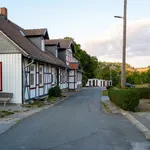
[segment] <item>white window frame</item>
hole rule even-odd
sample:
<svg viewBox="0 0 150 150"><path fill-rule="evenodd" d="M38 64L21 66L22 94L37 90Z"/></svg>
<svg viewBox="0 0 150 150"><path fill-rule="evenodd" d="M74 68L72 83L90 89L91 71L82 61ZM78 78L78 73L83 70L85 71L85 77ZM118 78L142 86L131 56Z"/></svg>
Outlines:
<svg viewBox="0 0 150 150"><path fill-rule="evenodd" d="M44 86L44 66L43 65L39 65L39 82L39 86ZM40 75L42 75L42 81L41 79L42 83L40 83L40 82ZM42 68L42 70L41 72L40 68Z"/></svg>
<svg viewBox="0 0 150 150"><path fill-rule="evenodd" d="M56 47L56 56L58 59L58 49Z"/></svg>
<svg viewBox="0 0 150 150"><path fill-rule="evenodd" d="M36 71L35 73L36 67L35 69L36 65L35 64L31 64L30 67L30 76L29 81L30 79L29 83L30 81L30 88L32 88L36 87ZM33 76L33 84L31 84L31 73ZM33 67L33 70L31 70L31 67Z"/></svg>

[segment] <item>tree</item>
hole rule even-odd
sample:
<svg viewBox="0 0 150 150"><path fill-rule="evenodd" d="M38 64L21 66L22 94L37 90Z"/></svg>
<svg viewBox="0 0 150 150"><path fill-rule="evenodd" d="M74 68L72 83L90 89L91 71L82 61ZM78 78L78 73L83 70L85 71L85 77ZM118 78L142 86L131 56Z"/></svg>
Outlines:
<svg viewBox="0 0 150 150"><path fill-rule="evenodd" d="M85 85L86 84L88 79L91 78L95 78L97 74L97 73L96 69L98 65L98 61L96 57L92 56L89 55L89 53L88 55L86 51L82 49L80 44L76 43L74 39L71 37L66 37L63 39L72 39L74 42L75 55L74 53L75 57L76 56L80 63L80 65L84 72L83 77L83 85Z"/></svg>

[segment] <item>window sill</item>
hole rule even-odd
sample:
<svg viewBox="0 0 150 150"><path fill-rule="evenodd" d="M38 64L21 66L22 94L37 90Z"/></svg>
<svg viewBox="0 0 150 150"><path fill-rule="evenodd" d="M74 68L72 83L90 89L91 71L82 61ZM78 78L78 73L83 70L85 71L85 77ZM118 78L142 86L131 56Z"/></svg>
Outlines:
<svg viewBox="0 0 150 150"><path fill-rule="evenodd" d="M36 89L36 87L30 87L30 90Z"/></svg>
<svg viewBox="0 0 150 150"><path fill-rule="evenodd" d="M44 88L44 85L40 85L39 88Z"/></svg>

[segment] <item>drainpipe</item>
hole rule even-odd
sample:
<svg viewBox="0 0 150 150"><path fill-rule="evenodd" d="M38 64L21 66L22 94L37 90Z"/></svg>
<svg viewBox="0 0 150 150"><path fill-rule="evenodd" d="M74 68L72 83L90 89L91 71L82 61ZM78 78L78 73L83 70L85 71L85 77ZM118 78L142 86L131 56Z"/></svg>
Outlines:
<svg viewBox="0 0 150 150"><path fill-rule="evenodd" d="M29 66L34 63L34 59L32 59L31 63L27 64L24 68L24 70Z"/></svg>
<svg viewBox="0 0 150 150"><path fill-rule="evenodd" d="M32 61L24 67L25 80L25 83L27 81L27 77L25 71L25 69L34 63L34 59L32 59ZM24 96L25 92L26 88L25 90L26 87L24 85L24 89L23 100L23 104L25 101L25 94ZM26 83L25 84L26 86Z"/></svg>

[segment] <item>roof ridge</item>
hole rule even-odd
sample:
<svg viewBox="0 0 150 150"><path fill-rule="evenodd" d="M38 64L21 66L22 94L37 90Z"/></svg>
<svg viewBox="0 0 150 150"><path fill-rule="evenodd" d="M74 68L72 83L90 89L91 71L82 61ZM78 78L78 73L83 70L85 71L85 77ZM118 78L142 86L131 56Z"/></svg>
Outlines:
<svg viewBox="0 0 150 150"><path fill-rule="evenodd" d="M26 30L42 30L40 29L44 30L47 30L47 28L30 28L32 29L28 28L30 29L23 29Z"/></svg>
<svg viewBox="0 0 150 150"><path fill-rule="evenodd" d="M53 64L57 66L66 67L66 65L60 61L60 59L53 58L55 57L50 53L48 53L48 51L43 52L37 47L26 37L21 35L19 28L20 30L20 27L11 23L11 21L7 21L1 18L0 19L0 30L7 36L23 50L30 56L34 58L36 60L44 62L51 64ZM27 56L23 54L25 57Z"/></svg>

